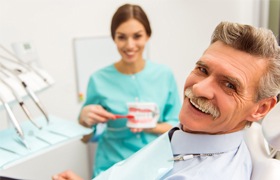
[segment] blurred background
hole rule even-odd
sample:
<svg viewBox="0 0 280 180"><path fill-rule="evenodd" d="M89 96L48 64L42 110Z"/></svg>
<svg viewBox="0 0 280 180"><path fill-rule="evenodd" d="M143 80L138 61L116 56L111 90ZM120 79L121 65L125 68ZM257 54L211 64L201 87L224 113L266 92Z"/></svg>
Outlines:
<svg viewBox="0 0 280 180"><path fill-rule="evenodd" d="M32 43L36 53L38 64L53 77L55 84L46 90L38 94L49 113L69 120L76 121L83 101L80 90L85 88L85 84L89 77L81 74L84 68L76 68L80 65L86 66L88 71L94 72L103 65L102 59L94 59L84 62L79 58L84 56L83 52L77 51L82 47L76 44L85 40L95 40L101 37L107 37L106 42L114 44L110 39L110 26L112 15L120 5L126 3L139 4L148 15L153 31L146 54L150 60L168 65L173 70L182 98L185 79L193 68L197 60L209 44L211 34L217 24L221 21L231 21L250 24L256 26L270 28L279 38L279 0L129 0L9 0L0 0L0 44L12 51L11 44L20 44L26 42ZM9 127L5 111L1 110L0 115L0 130ZM273 118L279 118L279 104L269 116ZM18 117L26 117L15 106L14 110ZM118 60L114 58L112 62Z"/></svg>

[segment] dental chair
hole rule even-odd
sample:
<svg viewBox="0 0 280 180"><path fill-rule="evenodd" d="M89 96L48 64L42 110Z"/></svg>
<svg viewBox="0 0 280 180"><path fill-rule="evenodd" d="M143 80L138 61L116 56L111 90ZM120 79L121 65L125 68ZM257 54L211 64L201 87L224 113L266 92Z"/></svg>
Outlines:
<svg viewBox="0 0 280 180"><path fill-rule="evenodd" d="M251 127L246 129L245 136L245 141L247 145L251 155L253 163L253 171L251 176L251 180L280 180L280 160L274 158L276 153L280 151L280 117L275 118L265 117L260 124L256 122L251 125Z"/></svg>

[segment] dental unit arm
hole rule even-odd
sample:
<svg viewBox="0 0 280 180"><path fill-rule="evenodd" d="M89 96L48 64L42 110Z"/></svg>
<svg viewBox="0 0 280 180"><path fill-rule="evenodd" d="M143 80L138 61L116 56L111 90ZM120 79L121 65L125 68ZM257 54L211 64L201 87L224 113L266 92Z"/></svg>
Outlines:
<svg viewBox="0 0 280 180"><path fill-rule="evenodd" d="M28 80L31 79L29 76L32 76L32 80L35 76L37 78L36 82L45 87L49 86L54 83L53 82L52 78L45 72L39 68L30 65L25 63L18 58L13 53L9 51L1 45L0 44L0 48L6 52L10 57L0 55L0 59L5 60L1 62L0 63L0 67L6 76L16 78L21 85L25 90L27 95L31 98L38 108L42 113L46 119L49 124L49 116L46 110L46 109L41 102L34 91L35 87L30 87ZM26 115L31 119L30 114L27 110L26 112L26 107L21 105Z"/></svg>

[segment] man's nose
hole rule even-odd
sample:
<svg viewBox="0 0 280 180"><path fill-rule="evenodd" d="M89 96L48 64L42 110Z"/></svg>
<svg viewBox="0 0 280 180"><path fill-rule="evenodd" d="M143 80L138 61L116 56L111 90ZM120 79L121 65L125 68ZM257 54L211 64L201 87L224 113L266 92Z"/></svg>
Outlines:
<svg viewBox="0 0 280 180"><path fill-rule="evenodd" d="M216 86L215 88L215 85L214 80L210 77L208 77L204 79L199 81L200 82L195 83L192 88L193 92L196 97L203 97L207 99L213 99Z"/></svg>

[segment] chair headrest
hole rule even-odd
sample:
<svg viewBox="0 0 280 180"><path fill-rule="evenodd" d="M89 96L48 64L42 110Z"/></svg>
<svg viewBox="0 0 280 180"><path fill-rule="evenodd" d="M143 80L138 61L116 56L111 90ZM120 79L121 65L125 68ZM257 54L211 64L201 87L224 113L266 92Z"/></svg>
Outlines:
<svg viewBox="0 0 280 180"><path fill-rule="evenodd" d="M269 145L273 148L279 151L280 151L280 121L279 110L279 106L280 104L279 104L263 119L262 124L262 128L263 134Z"/></svg>

